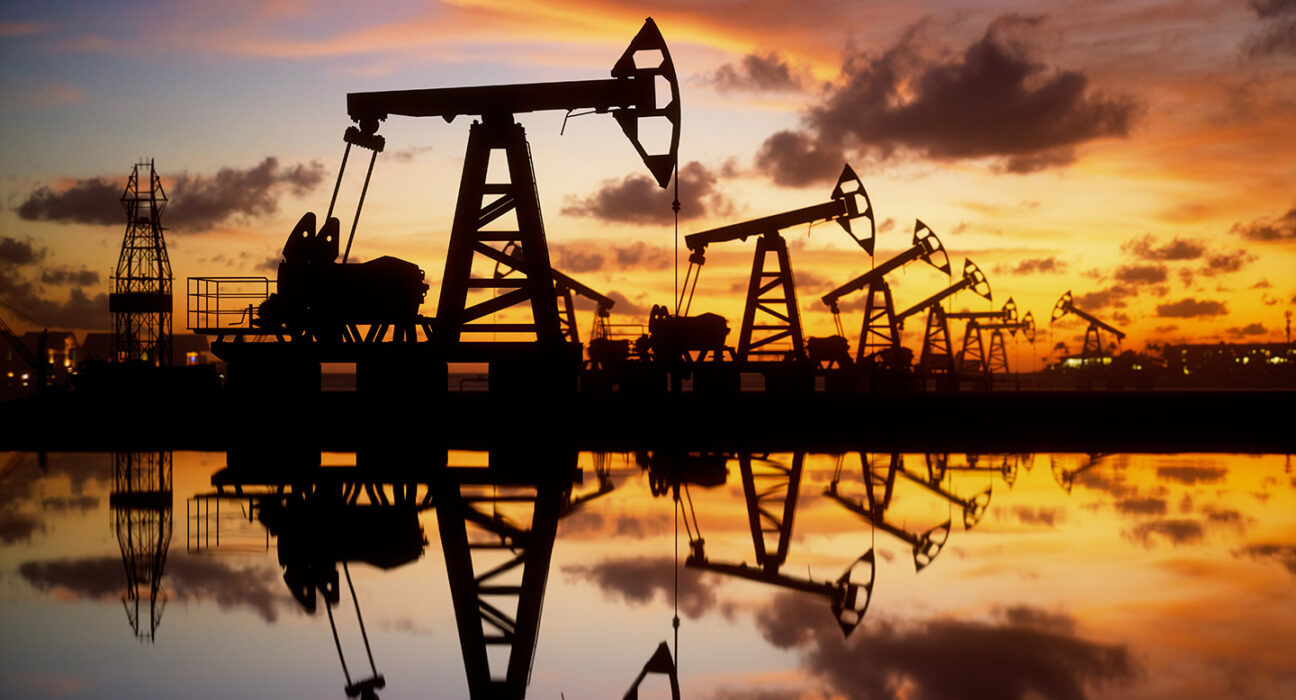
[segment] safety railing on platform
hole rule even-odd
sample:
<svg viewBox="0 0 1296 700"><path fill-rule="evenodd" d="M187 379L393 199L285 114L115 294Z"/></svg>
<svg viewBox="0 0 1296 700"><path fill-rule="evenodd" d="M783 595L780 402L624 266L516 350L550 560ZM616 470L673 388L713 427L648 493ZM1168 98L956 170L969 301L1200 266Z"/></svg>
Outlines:
<svg viewBox="0 0 1296 700"><path fill-rule="evenodd" d="M196 495L186 500L186 536L187 550L191 553L202 553L211 551L234 552L268 551L270 542L269 531L257 521L258 500L246 495L216 492Z"/></svg>
<svg viewBox="0 0 1296 700"><path fill-rule="evenodd" d="M271 280L264 277L192 277L188 279L187 296L187 325L190 332L209 335L243 335L260 331L252 326L257 306L269 296Z"/></svg>

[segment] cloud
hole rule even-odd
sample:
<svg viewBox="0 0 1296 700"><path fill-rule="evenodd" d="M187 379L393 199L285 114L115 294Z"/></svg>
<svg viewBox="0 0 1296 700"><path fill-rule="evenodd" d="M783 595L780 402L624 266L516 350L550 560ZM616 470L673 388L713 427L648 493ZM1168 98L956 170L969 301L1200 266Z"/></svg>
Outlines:
<svg viewBox="0 0 1296 700"><path fill-rule="evenodd" d="M1162 519L1143 523L1124 533L1127 538L1150 548L1154 543L1154 538L1163 537L1175 545L1196 543L1201 540L1204 534L1204 529L1201 523L1195 520L1179 519Z"/></svg>
<svg viewBox="0 0 1296 700"><path fill-rule="evenodd" d="M1127 136L1139 108L1128 96L1111 97L1091 91L1088 78L1078 71L1054 69L1041 60L1027 39L1038 30L1044 18L1004 14L990 23L984 35L958 54L946 53L933 57L925 49L930 42L924 21L910 26L895 44L879 54L851 53L845 58L841 78L805 116L803 131L775 134L761 149L761 153L778 152L786 157L781 161L759 163L777 181L792 184L809 174L801 167L814 160L842 161L843 152L851 148L881 160L912 154L936 160L995 158L1003 171L1022 173L1069 164L1075 160L1077 147L1095 139ZM836 174L828 170L816 177L822 181Z"/></svg>
<svg viewBox="0 0 1296 700"><path fill-rule="evenodd" d="M1184 298L1179 301L1165 304L1159 304L1156 309L1156 316L1166 318L1189 318L1217 316L1227 314L1227 309L1224 302L1211 300L1198 300L1194 298Z"/></svg>
<svg viewBox="0 0 1296 700"><path fill-rule="evenodd" d="M1164 499L1154 498L1129 498L1120 500L1115 503L1116 510L1122 513L1144 515L1164 515L1167 511L1167 503Z"/></svg>
<svg viewBox="0 0 1296 700"><path fill-rule="evenodd" d="M675 563L668 558L607 560L593 565L574 565L563 568L565 573L593 583L607 595L618 596L631 605L643 605L651 603L659 594L663 603L671 601L675 583ZM692 568L684 567L679 570L679 609L689 619L696 619L716 608L718 603L716 578Z"/></svg>
<svg viewBox="0 0 1296 700"><path fill-rule="evenodd" d="M861 628L847 641L811 609L811 601L783 592L757 616L757 626L766 640L783 648L802 648L805 668L830 686L830 695L857 698L895 698L897 688L909 689L908 696L923 698L968 697L1021 698L1035 697L1084 698L1089 687L1130 683L1140 670L1134 657L1124 645L1105 645L1077 636L1074 621L1066 616L1023 606L1000 611L989 621L969 621L941 618L905 625L883 622Z"/></svg>
<svg viewBox="0 0 1296 700"><path fill-rule="evenodd" d="M1269 331L1260 323L1251 323L1245 326L1228 328L1225 332L1229 335L1234 337L1255 336L1267 335Z"/></svg>
<svg viewBox="0 0 1296 700"><path fill-rule="evenodd" d="M1033 508L1025 506L1016 506L1012 511L1020 523L1027 525L1037 525L1051 527L1064 519L1065 510L1057 508Z"/></svg>
<svg viewBox="0 0 1296 700"><path fill-rule="evenodd" d="M271 570L251 567L234 569L223 561L205 557L180 556L168 558L164 572L163 585L173 600L212 601L223 609L250 608L268 623L277 620L279 606L288 600L287 592ZM105 556L74 559L23 562L18 568L20 576L39 591L62 590L85 599L108 599L118 597L125 588L126 580L120 557Z"/></svg>
<svg viewBox="0 0 1296 700"><path fill-rule="evenodd" d="M1167 324L1169 325L1157 326L1154 330L1155 333L1160 334L1170 333L1179 330L1179 326L1175 324Z"/></svg>
<svg viewBox="0 0 1296 700"><path fill-rule="evenodd" d="M1286 55L1291 56L1296 55L1296 3L1291 0L1250 0L1249 4L1262 21L1263 29L1249 37L1243 47L1244 53L1251 58L1259 58Z"/></svg>
<svg viewBox="0 0 1296 700"><path fill-rule="evenodd" d="M259 164L247 169L225 167L210 175L191 175L187 173L163 179L163 186L168 196L168 203L162 215L163 225L176 232L198 232L229 221L261 218L277 213L279 198L285 195L301 196L310 192L324 180L324 166L317 161L281 167L277 158L267 157ZM48 186L40 187L18 206L17 213L22 220L75 224L124 226L125 216L120 201L124 188L120 181L101 178L76 180L71 187L57 191Z"/></svg>
<svg viewBox="0 0 1296 700"><path fill-rule="evenodd" d="M1157 479L1192 485L1199 483L1213 483L1222 479L1227 475L1228 469L1222 468L1185 465L1181 466L1158 466L1157 471Z"/></svg>
<svg viewBox="0 0 1296 700"><path fill-rule="evenodd" d="M628 245L607 247L601 242L591 242L550 244L549 249L553 266L562 272L576 274L606 270L624 270L633 269L658 270L671 268L674 254L667 248L638 241Z"/></svg>
<svg viewBox="0 0 1296 700"><path fill-rule="evenodd" d="M1213 276L1236 272L1246 265L1256 260L1257 256L1240 249L1230 253L1219 253L1208 256L1205 263L1199 270L1202 275Z"/></svg>
<svg viewBox="0 0 1296 700"><path fill-rule="evenodd" d="M1151 234L1127 241L1121 247L1122 251L1128 252L1143 260L1162 261L1173 261L1197 259L1203 255L1206 248L1204 244L1195 240L1181 239L1176 236L1171 242L1164 245L1159 245Z"/></svg>
<svg viewBox="0 0 1296 700"><path fill-rule="evenodd" d="M667 225L675 219L671 204L675 195L674 188L662 189L647 175L633 174L619 180L606 180L597 192L584 198L569 197L561 212L566 215L591 218L607 222L643 225ZM734 212L734 204L718 187L719 175L699 162L693 161L681 167L679 172L680 220L688 220L706 216L726 216Z"/></svg>
<svg viewBox="0 0 1296 700"><path fill-rule="evenodd" d="M1114 275L1117 281L1135 284L1158 284L1166 281L1168 273L1166 266L1162 265L1128 265L1117 268Z"/></svg>
<svg viewBox="0 0 1296 700"><path fill-rule="evenodd" d="M614 290L609 290L605 295L614 302L613 313L626 316L647 316L649 312L649 307L634 302L629 299L623 294Z"/></svg>
<svg viewBox="0 0 1296 700"><path fill-rule="evenodd" d="M97 272L84 268L77 270L64 266L57 267L42 269L39 278L42 283L54 285L71 285L79 287L85 287L100 284L100 276Z"/></svg>
<svg viewBox="0 0 1296 700"><path fill-rule="evenodd" d="M1019 275L1038 273L1045 273L1064 272L1067 267L1066 263L1055 257L1034 259L1025 259L1012 266L999 265L993 269L996 274L1005 273Z"/></svg>
<svg viewBox="0 0 1296 700"><path fill-rule="evenodd" d="M1234 552L1234 556L1245 555L1257 559L1268 559L1283 565L1291 574L1296 575L1296 545L1280 544L1267 544L1250 544Z"/></svg>
<svg viewBox="0 0 1296 700"><path fill-rule="evenodd" d="M549 250L553 267L563 272L575 274L600 270L604 268L605 260L604 256L598 252L590 251L587 247L561 244L549 244Z"/></svg>
<svg viewBox="0 0 1296 700"><path fill-rule="evenodd" d="M8 544L30 540L35 533L44 531L43 524L33 516L5 509L0 511L0 542Z"/></svg>
<svg viewBox="0 0 1296 700"><path fill-rule="evenodd" d="M34 246L31 240L21 241L7 237L0 237L0 266L23 266L33 264L41 260L48 250Z"/></svg>
<svg viewBox="0 0 1296 700"><path fill-rule="evenodd" d="M1131 287L1117 284L1102 290L1082 294L1073 298L1073 302L1076 307L1084 310L1109 308L1123 308L1126 304L1126 298L1137 296L1137 290Z"/></svg>
<svg viewBox="0 0 1296 700"><path fill-rule="evenodd" d="M799 187L830 181L840 173L840 165L846 161L846 155L840 146L820 144L804 132L785 130L776 133L765 140L756 154L757 169L770 176L775 183L782 186Z"/></svg>
<svg viewBox="0 0 1296 700"><path fill-rule="evenodd" d="M1235 223L1230 230L1244 238L1255 241L1285 241L1296 240L1296 207L1292 207L1284 214L1277 217L1256 219L1248 224Z"/></svg>
<svg viewBox="0 0 1296 700"><path fill-rule="evenodd" d="M743 57L738 64L724 64L704 80L712 85L720 92L741 91L762 92L798 92L805 89L810 79L806 71L793 68L787 60L776 52L771 51L763 54L754 53Z"/></svg>

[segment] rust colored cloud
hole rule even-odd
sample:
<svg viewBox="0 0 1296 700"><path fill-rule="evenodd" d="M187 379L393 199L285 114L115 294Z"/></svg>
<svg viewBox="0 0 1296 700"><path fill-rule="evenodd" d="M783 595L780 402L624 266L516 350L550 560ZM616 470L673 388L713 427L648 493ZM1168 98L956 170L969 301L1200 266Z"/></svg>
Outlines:
<svg viewBox="0 0 1296 700"><path fill-rule="evenodd" d="M1168 243L1161 246L1151 234L1144 236L1132 239L1121 245L1121 250L1130 253L1143 260L1158 261L1173 261L1197 259L1205 253L1205 245L1200 242L1176 237Z"/></svg>
<svg viewBox="0 0 1296 700"><path fill-rule="evenodd" d="M1156 311L1157 317L1170 318L1189 318L1218 316L1228 314L1225 302L1212 300L1198 300L1194 298L1185 298L1180 301L1158 305Z"/></svg>
<svg viewBox="0 0 1296 700"><path fill-rule="evenodd" d="M628 175L620 181L612 180L605 181L598 191L582 199L570 198L562 210L565 215L593 218L604 222L643 225L661 225L670 223L673 219L672 202L675 190L659 188L647 175ZM719 175L695 160L679 169L680 220L687 220L707 216L724 216L733 212L734 204L718 187Z"/></svg>
<svg viewBox="0 0 1296 700"><path fill-rule="evenodd" d="M1247 224L1237 223L1232 227L1231 231L1249 240L1266 242L1271 241L1287 241L1296 240L1296 205L1285 213L1276 217L1257 219Z"/></svg>
<svg viewBox="0 0 1296 700"><path fill-rule="evenodd" d="M809 79L807 72L793 67L787 59L776 52L771 51L764 53L752 53L745 56L737 64L729 63L723 65L704 80L721 92L739 91L758 92L798 92L806 89Z"/></svg>
<svg viewBox="0 0 1296 700"><path fill-rule="evenodd" d="M1005 14L991 22L983 36L954 57L930 58L924 50L923 22L910 27L897 43L879 55L855 53L846 56L841 79L806 116L804 130L777 134L761 147L760 154L781 156L757 164L779 183L802 184L827 179L833 174L804 169L807 162L840 161L848 148L885 160L907 153L936 160L996 158L1002 171L1024 173L1068 164L1076 160L1076 147L1096 139L1127 136L1140 107L1128 96L1111 97L1091 90L1087 76L1077 71L1054 69L1037 57L1027 38L1040 27L1043 18Z"/></svg>
<svg viewBox="0 0 1296 700"><path fill-rule="evenodd" d="M1250 37L1244 47L1245 53L1252 58L1288 56L1296 55L1296 0L1250 0L1249 4L1262 21L1262 29Z"/></svg>

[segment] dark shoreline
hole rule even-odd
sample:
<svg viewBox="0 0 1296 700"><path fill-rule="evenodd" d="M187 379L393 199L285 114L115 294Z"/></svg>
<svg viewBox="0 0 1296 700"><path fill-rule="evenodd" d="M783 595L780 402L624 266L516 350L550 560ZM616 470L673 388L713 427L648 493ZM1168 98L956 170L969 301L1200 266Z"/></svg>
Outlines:
<svg viewBox="0 0 1296 700"><path fill-rule="evenodd" d="M790 398L754 392L721 397L694 394L654 395L500 396L485 392L420 393L411 389L398 396L372 396L350 392L323 392L296 399L235 397L229 394L111 396L64 392L0 403L0 451L101 451L147 449L218 451L297 446L325 451L368 452L414 457L435 447L462 449L556 449L625 452L638 450L877 451L1005 453L1039 451L1180 453L1185 452L1296 453L1296 390L1054 391L866 394L840 395L817 393Z"/></svg>

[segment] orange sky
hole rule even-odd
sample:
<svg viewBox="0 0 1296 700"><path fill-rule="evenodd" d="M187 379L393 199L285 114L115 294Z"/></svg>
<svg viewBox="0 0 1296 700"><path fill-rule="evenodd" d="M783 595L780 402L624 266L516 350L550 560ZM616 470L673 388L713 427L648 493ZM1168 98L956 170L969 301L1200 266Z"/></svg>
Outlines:
<svg viewBox="0 0 1296 700"><path fill-rule="evenodd" d="M704 4L591 1L570 3L470 2L391 4L364 10L340 3L228 3L204 9L143 2L131 12L91 8L74 14L40 3L11 3L0 14L3 210L0 300L51 326L107 327L103 306L123 227L111 203L90 206L71 195L121 186L138 156L154 157L173 198L168 240L175 276L270 274L287 231L303 211L324 211L340 157L347 91L601 78L650 12L670 46L682 85L681 166L698 163L681 185L681 234L824 201L843 162L852 163L871 195L879 224L878 261L906 246L916 217L940 235L956 267L969 257L988 273L997 308L1009 295L1041 320L1069 288L1080 306L1130 333L1123 347L1140 350L1148 341L1276 341L1284 338L1284 313L1296 305L1296 175L1295 11L1273 2L965 3L954 13L939 3L817 4L789 9L785 3ZM615 197L647 173L613 121L597 114L562 123L561 112L524 116L555 264L591 286L622 299L620 322L644 322L646 307L672 299L670 196L648 205ZM381 127L389 145L375 172L354 248L361 260L391 254L420 264L433 286L423 312L433 314L467 123L392 118ZM873 264L847 238L826 227L788 231L808 334L826 335L833 324L816 297ZM720 311L737 327L752 241L712 248L692 311ZM899 307L927 297L946 282L931 270L912 268L894 278ZM1060 323L1022 357L1045 355L1057 341L1078 346L1082 323ZM348 219L361 175L351 169L340 202ZM951 307L990 307L964 294Z"/></svg>

